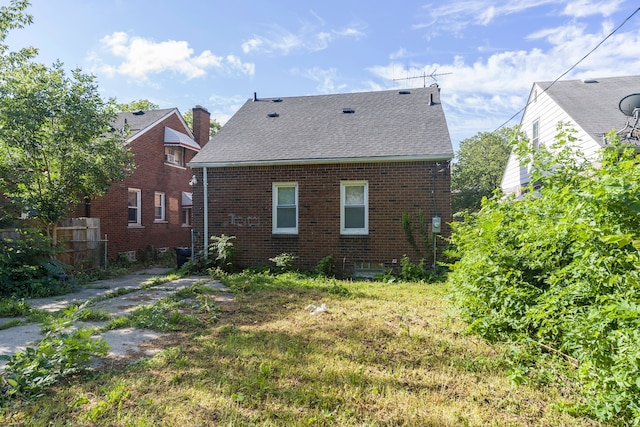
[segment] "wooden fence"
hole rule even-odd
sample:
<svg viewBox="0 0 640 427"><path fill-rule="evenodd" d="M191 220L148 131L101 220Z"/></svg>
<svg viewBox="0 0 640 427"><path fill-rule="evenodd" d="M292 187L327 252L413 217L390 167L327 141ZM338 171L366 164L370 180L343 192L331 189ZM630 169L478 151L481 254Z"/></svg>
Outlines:
<svg viewBox="0 0 640 427"><path fill-rule="evenodd" d="M53 237L55 241L61 243L64 249L55 257L60 261L66 264L71 265L76 269L81 270L88 270L106 267L106 257L107 241L100 239L100 222L99 218L74 218L63 221L55 228Z"/></svg>

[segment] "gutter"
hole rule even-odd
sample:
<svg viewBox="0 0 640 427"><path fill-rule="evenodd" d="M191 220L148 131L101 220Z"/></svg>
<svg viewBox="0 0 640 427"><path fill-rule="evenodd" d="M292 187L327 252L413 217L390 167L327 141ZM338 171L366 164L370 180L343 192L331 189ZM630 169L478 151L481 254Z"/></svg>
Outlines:
<svg viewBox="0 0 640 427"><path fill-rule="evenodd" d="M203 246L203 250L205 261L208 257L208 242L209 238L208 227L208 182L207 169L206 166L203 170L203 198L204 202L203 211L204 218L203 219L204 233L203 237L204 239Z"/></svg>
<svg viewBox="0 0 640 427"><path fill-rule="evenodd" d="M234 167L273 166L298 165L342 164L365 163L411 162L420 161L445 161L450 160L454 157L453 154L436 154L438 155L420 156L396 156L374 157L342 158L310 159L292 159L260 160L238 161L212 162L189 162L187 165L192 168L211 168Z"/></svg>

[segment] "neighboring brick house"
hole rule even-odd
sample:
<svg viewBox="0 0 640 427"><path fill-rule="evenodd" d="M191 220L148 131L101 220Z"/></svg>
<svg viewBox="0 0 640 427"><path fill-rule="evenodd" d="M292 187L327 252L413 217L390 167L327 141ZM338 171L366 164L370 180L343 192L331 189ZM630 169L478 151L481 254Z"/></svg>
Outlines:
<svg viewBox="0 0 640 427"><path fill-rule="evenodd" d="M613 129L622 130L629 119L620 109L622 100L628 96L640 92L640 76L615 77L551 82L537 82L533 84L526 107L519 126L534 148L554 142L559 122L567 123L575 130L576 146L590 159L595 158L599 150L606 145L604 136ZM512 153L509 157L501 183L503 193L520 195L524 187L529 184L530 166L522 167L516 154Z"/></svg>
<svg viewBox="0 0 640 427"><path fill-rule="evenodd" d="M450 163L453 153L438 86L428 88L269 99L250 98L190 162L197 182L193 187L195 244L198 251L211 236L233 235L239 266L274 265L268 259L283 253L291 253L298 257L296 268L311 269L326 255L335 258L340 275L351 275L357 270L366 270L369 265L390 268L399 267L400 259L406 254L416 263L420 257L408 242L402 226L402 213L411 213L415 225L420 210L431 225L432 216L441 219L443 235L450 233L446 223L450 221Z"/></svg>
<svg viewBox="0 0 640 427"><path fill-rule="evenodd" d="M135 169L132 175L123 181L114 183L105 196L89 201L77 209L76 216L99 218L102 236L107 235L108 245L108 257L113 260L122 254L135 261L140 253L148 253L148 249L171 250L177 246L190 246L192 213L191 188L192 170L186 165L209 139L210 113L198 105L193 111L194 131L191 132L177 108L120 113L113 126L118 129L126 127L131 131L126 141L134 155Z"/></svg>

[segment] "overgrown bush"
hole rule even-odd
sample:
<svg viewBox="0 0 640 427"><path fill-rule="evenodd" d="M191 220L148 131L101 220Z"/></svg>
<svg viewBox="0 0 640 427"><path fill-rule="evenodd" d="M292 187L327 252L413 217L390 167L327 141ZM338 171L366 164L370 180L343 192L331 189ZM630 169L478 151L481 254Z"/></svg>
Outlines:
<svg viewBox="0 0 640 427"><path fill-rule="evenodd" d="M235 258L236 250L232 241L236 237L223 234L220 236L212 236L207 247L207 257L201 250L196 256L192 256L190 260L184 264L181 270L185 272L213 272L217 271L224 272L231 272L235 270Z"/></svg>
<svg viewBox="0 0 640 427"><path fill-rule="evenodd" d="M92 337L93 332L92 328L80 328L70 332L66 332L79 317L85 306L80 307L72 307L66 310L63 317L50 324L51 329L39 343L36 347L29 347L25 350L17 352L11 357L1 356L8 361L0 378L0 406L12 398L18 396L33 398L43 393L44 389L71 374L78 372L92 357L106 355L109 347L105 340Z"/></svg>
<svg viewBox="0 0 640 427"><path fill-rule="evenodd" d="M52 258L55 253L55 249L52 245L50 239L37 232L21 230L17 239L1 239L0 244L0 296L31 297L39 297L57 294L64 292L68 286L66 273L59 263L55 262Z"/></svg>
<svg viewBox="0 0 640 427"><path fill-rule="evenodd" d="M488 338L534 343L540 349L564 356L575 362L577 376L585 386L586 411L601 420L620 419L640 422L640 158L633 149L620 144L614 133L609 135L612 144L603 151L598 167L593 166L571 147L575 140L571 132L560 126L555 144L528 152L525 141L515 148L521 157L529 160L533 171L531 182L536 184L519 201L511 197L485 199L481 211L453 224L452 242L458 259L451 267L449 279L454 291L454 299L472 330Z"/></svg>
<svg viewBox="0 0 640 427"><path fill-rule="evenodd" d="M335 277L337 273L337 269L336 265L335 260L331 254L322 258L315 267L313 271L314 274L324 277Z"/></svg>
<svg viewBox="0 0 640 427"><path fill-rule="evenodd" d="M272 261L275 264L279 272L283 272L292 271L293 267L295 261L298 257L293 254L289 253L282 253L268 260Z"/></svg>

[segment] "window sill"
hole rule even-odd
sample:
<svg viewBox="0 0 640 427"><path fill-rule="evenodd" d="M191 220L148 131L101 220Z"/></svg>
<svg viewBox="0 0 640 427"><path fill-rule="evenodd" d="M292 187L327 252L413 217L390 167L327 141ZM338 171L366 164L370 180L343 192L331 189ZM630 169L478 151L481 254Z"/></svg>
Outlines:
<svg viewBox="0 0 640 427"><path fill-rule="evenodd" d="M272 233L272 238L279 239L298 239L299 236L296 232L295 234L291 233Z"/></svg>
<svg viewBox="0 0 640 427"><path fill-rule="evenodd" d="M187 168L183 166L177 165L172 163L164 162L165 165L168 166L176 168L183 170L186 170Z"/></svg>
<svg viewBox="0 0 640 427"><path fill-rule="evenodd" d="M369 234L368 233L356 234L349 234L341 233L340 236L342 238L368 238L369 236Z"/></svg>
<svg viewBox="0 0 640 427"><path fill-rule="evenodd" d="M181 224L181 227L186 228L192 228L192 225L188 224Z"/></svg>
<svg viewBox="0 0 640 427"><path fill-rule="evenodd" d="M146 228L140 224L130 224L129 223L128 228L133 229L141 229Z"/></svg>
<svg viewBox="0 0 640 427"><path fill-rule="evenodd" d="M154 223L165 224L169 222L166 220L154 220Z"/></svg>

